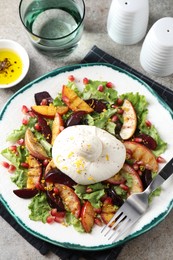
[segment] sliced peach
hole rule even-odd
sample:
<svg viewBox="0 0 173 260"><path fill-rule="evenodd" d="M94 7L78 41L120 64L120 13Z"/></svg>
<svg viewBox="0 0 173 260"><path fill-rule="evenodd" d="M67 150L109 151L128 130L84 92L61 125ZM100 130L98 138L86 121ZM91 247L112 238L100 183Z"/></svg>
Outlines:
<svg viewBox="0 0 173 260"><path fill-rule="evenodd" d="M52 135L51 144L53 145L55 140L58 135L62 130L63 125L64 127L64 122L60 114L58 113L56 113L52 124Z"/></svg>
<svg viewBox="0 0 173 260"><path fill-rule="evenodd" d="M27 189L34 189L39 182L41 178L42 170L42 166L40 162L34 157L31 155L29 155L27 159L27 162L29 166L27 174L28 174L27 179Z"/></svg>
<svg viewBox="0 0 173 260"><path fill-rule="evenodd" d="M37 114L41 115L47 118L53 119L54 117L57 112L61 115L65 114L66 112L67 114L68 108L67 106L58 106L56 107L52 104L48 105L34 105L31 107L33 111Z"/></svg>
<svg viewBox="0 0 173 260"><path fill-rule="evenodd" d="M79 198L78 197L72 188L71 188L67 186L62 184L57 184L56 182L55 187L57 187L58 188L59 194L67 211L69 211L77 218L79 218L80 214L81 207Z"/></svg>
<svg viewBox="0 0 173 260"><path fill-rule="evenodd" d="M132 104L129 100L125 99L122 106L123 112L123 123L122 127L120 131L120 135L123 140L126 140L132 137L136 129L137 123L137 118L135 110Z"/></svg>
<svg viewBox="0 0 173 260"><path fill-rule="evenodd" d="M116 185L118 185L125 182L125 178L124 177L121 173L122 172L119 172L112 177L106 180L106 182Z"/></svg>
<svg viewBox="0 0 173 260"><path fill-rule="evenodd" d="M31 155L36 158L40 160L43 160L48 159L48 156L45 150L42 145L38 142L31 130L29 128L26 130L25 137L25 145Z"/></svg>
<svg viewBox="0 0 173 260"><path fill-rule="evenodd" d="M50 104L49 106L47 105L34 105L31 107L33 111L37 114L39 114L45 117L50 118L54 118L54 117L56 113L57 109L54 105Z"/></svg>
<svg viewBox="0 0 173 260"><path fill-rule="evenodd" d="M130 194L142 192L143 190L143 185L141 180L138 174L130 165L126 164L125 163L123 167L120 172L120 173L124 178L128 179L128 177L131 177L132 181L132 185L129 190Z"/></svg>
<svg viewBox="0 0 173 260"><path fill-rule="evenodd" d="M101 211L101 217L104 223L107 224L108 224L108 223L114 215L116 212L118 208L119 207L117 207L107 200L106 199L103 203ZM114 223L113 221L112 225Z"/></svg>
<svg viewBox="0 0 173 260"><path fill-rule="evenodd" d="M55 168L56 168L56 167L53 160L49 161L49 162L46 167L45 170L45 175L51 170Z"/></svg>
<svg viewBox="0 0 173 260"><path fill-rule="evenodd" d="M81 214L81 222L84 229L86 233L90 233L94 224L95 214L94 208L93 207L89 201L86 201L82 207Z"/></svg>
<svg viewBox="0 0 173 260"><path fill-rule="evenodd" d="M130 150L132 154L132 158L136 160L137 161L142 161L143 164L151 169L152 171L157 172L158 170L158 163L155 156L152 152L151 150L150 150L145 146L141 144L131 141L125 141L124 144L127 150Z"/></svg>
<svg viewBox="0 0 173 260"><path fill-rule="evenodd" d="M80 111L80 110L84 111L88 113L91 113L93 110L93 108L92 108L83 100L76 94L74 90L73 90L67 86L64 85L62 89L62 98L64 102L71 110L76 111Z"/></svg>

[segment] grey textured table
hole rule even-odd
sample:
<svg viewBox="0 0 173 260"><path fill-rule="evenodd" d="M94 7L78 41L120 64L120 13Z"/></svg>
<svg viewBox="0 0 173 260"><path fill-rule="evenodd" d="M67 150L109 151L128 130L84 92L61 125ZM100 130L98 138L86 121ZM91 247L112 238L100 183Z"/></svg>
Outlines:
<svg viewBox="0 0 173 260"><path fill-rule="evenodd" d="M147 74L141 67L139 61L139 57L142 41L137 44L130 46L125 46L119 45L114 42L108 37L106 29L106 21L111 0L101 0L97 1L89 0L85 0L86 6L85 30L80 44L73 54L66 58L62 59L50 58L42 55L35 50L30 43L21 23L19 18L18 11L19 0L0 0L0 38L6 38L18 41L21 44L25 47L30 57L30 70L26 77L19 85L12 89L0 90L0 109L3 105L13 93L27 83L40 76L54 69L71 64L79 63L85 55L89 52L93 45L96 45L103 50L126 63L147 76L173 90L173 75L163 78L155 77ZM173 260L173 251L172 247L173 243L173 227L172 223L173 215L172 211L166 218L166 219L155 228L125 245L118 258L118 260L128 259L133 260L140 259L145 260L149 259L166 260ZM44 257L1 218L0 219L0 242L1 254L0 259L9 260L7 259L18 260L23 259L28 260L32 259L36 260L57 259L59 258L52 253ZM157 20L165 16L173 16L173 9L172 0L152 0L150 3L150 19L148 29Z"/></svg>

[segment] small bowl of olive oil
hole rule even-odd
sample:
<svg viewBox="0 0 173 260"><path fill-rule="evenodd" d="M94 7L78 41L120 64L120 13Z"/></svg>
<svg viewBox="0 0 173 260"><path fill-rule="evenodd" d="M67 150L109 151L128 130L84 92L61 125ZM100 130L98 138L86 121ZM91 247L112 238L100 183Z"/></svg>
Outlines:
<svg viewBox="0 0 173 260"><path fill-rule="evenodd" d="M14 41L5 39L0 39L0 88L9 88L14 86L21 82L26 75L28 71L29 67L29 57L25 49L18 43Z"/></svg>

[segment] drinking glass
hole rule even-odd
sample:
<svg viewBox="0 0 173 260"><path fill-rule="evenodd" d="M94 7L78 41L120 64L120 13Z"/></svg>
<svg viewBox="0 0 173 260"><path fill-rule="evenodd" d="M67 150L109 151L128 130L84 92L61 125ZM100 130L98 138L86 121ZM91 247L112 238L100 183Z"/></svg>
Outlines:
<svg viewBox="0 0 173 260"><path fill-rule="evenodd" d="M19 12L20 18L24 26L28 33L32 43L38 50L45 54L52 56L56 56L61 57L69 55L77 46L82 36L84 25L85 7L84 0L21 0L19 6Z"/></svg>

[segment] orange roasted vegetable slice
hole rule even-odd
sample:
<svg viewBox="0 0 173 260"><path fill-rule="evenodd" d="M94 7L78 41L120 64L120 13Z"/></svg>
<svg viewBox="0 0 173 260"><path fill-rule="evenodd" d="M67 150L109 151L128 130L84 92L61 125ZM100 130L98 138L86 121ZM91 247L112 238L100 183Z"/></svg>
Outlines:
<svg viewBox="0 0 173 260"><path fill-rule="evenodd" d="M75 93L75 91L65 85L64 84L62 91L62 98L65 104L73 111L85 111L87 113L91 113L93 110L93 108L92 108L83 100Z"/></svg>

